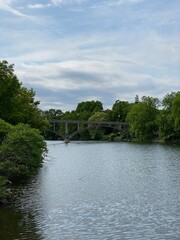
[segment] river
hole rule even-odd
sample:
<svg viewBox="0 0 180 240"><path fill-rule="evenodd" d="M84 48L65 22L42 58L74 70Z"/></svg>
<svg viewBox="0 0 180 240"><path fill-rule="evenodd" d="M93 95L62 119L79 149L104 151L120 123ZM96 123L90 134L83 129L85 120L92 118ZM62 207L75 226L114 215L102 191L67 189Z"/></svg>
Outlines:
<svg viewBox="0 0 180 240"><path fill-rule="evenodd" d="M180 240L180 148L175 146L156 144L117 143L97 142L72 142L67 145L61 142L55 141L48 141L48 147L49 151L48 155L44 160L43 166L35 177L28 183L13 189L15 197L10 205L5 207L0 207L0 240L97 240Z"/></svg>

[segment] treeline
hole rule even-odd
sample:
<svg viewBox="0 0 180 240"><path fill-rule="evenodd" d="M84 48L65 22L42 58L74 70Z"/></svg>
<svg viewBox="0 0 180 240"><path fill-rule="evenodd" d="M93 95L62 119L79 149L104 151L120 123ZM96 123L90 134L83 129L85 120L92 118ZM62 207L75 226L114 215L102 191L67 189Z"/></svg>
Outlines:
<svg viewBox="0 0 180 240"><path fill-rule="evenodd" d="M152 141L160 141L164 142L169 141L173 141L178 142L180 139L180 92L171 92L164 96L163 100L161 101L157 98L147 96L143 96L140 101L137 95L133 104L126 101L122 101L118 100L113 104L112 109L103 110L103 104L99 101L88 101L79 103L74 111L61 112L61 110L51 109L44 112L46 119L50 120L54 119L69 120L78 120L101 121L113 121L126 122L128 123L128 127L124 133L108 128L103 129L99 127L81 132L75 136L75 140L126 140L143 142ZM44 136L48 139L54 139L59 137L50 132L46 132ZM73 125L69 125L69 132L72 133L77 130L77 126ZM57 131L64 132L64 126L62 125Z"/></svg>
<svg viewBox="0 0 180 240"><path fill-rule="evenodd" d="M32 176L42 164L43 155L46 153L46 143L41 133L47 128L49 123L45 118L40 109L38 108L39 102L35 100L35 92L31 89L24 88L14 73L14 66L7 63L7 61L0 61L0 203L4 201L9 194L9 184L24 180Z"/></svg>

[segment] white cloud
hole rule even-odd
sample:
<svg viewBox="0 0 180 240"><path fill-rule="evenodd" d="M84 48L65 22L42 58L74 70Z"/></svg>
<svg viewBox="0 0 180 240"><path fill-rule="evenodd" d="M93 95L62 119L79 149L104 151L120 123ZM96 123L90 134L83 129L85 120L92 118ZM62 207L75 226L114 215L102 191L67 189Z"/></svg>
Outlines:
<svg viewBox="0 0 180 240"><path fill-rule="evenodd" d="M56 6L63 4L75 4L73 3L77 4L75 3L80 4L86 1L87 0L51 0L52 4Z"/></svg>
<svg viewBox="0 0 180 240"><path fill-rule="evenodd" d="M17 16L23 17L27 17L28 16L24 14L12 7L11 4L15 1L13 0L1 0L0 3L0 9L11 13Z"/></svg>
<svg viewBox="0 0 180 240"><path fill-rule="evenodd" d="M109 6L115 6L117 5L130 4L128 3L133 4L141 3L147 0L108 0L107 3Z"/></svg>
<svg viewBox="0 0 180 240"><path fill-rule="evenodd" d="M109 7L113 7L130 4L137 4L142 3L148 0L105 0L105 1L98 3L95 4L91 7L94 8Z"/></svg>
<svg viewBox="0 0 180 240"><path fill-rule="evenodd" d="M31 9L40 9L50 7L53 5L49 3L50 4L28 4L27 7Z"/></svg>

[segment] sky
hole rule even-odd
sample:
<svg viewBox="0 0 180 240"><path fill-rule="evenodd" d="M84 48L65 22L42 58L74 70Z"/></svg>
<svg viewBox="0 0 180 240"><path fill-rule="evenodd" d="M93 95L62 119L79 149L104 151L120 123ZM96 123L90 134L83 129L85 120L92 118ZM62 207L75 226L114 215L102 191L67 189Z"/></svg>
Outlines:
<svg viewBox="0 0 180 240"><path fill-rule="evenodd" d="M36 93L36 97L41 103L39 107L44 110L52 108L68 111L75 109L78 103L85 101L97 100L103 103L104 109L111 108L116 100L134 102L135 95L156 97L161 100L167 93L180 91L180 0L0 0L0 60L7 60L10 64L14 64L15 73L22 84L29 89L33 88Z"/></svg>

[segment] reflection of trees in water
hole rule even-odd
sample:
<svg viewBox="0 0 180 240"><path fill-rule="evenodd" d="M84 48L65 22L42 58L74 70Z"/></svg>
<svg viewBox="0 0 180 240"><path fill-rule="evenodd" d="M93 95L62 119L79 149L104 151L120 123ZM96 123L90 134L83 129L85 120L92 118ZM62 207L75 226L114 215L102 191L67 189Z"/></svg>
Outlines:
<svg viewBox="0 0 180 240"><path fill-rule="evenodd" d="M0 207L0 239L3 240L13 240L17 239L18 240L22 239L33 240L42 240L43 238L38 232L37 228L36 223L33 216L29 213L24 216L19 212L17 212L13 209L9 207Z"/></svg>

